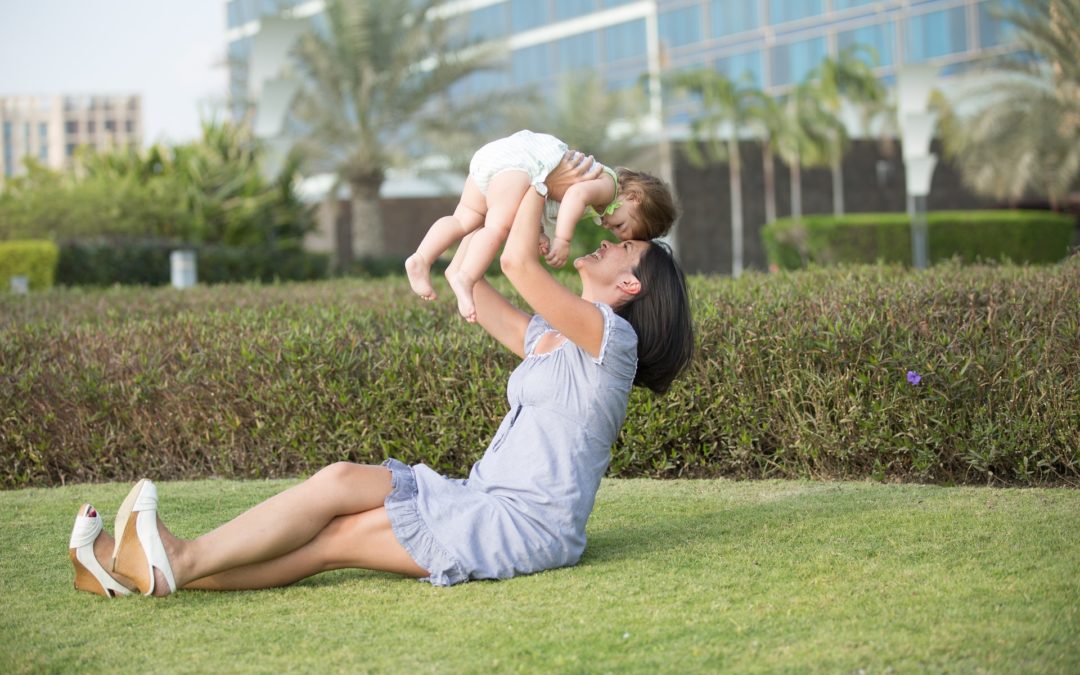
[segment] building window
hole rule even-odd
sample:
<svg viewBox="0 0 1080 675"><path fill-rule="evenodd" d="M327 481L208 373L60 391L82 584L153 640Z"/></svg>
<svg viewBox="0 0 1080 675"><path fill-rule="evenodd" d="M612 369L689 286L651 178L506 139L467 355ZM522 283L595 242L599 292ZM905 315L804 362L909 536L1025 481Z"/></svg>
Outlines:
<svg viewBox="0 0 1080 675"><path fill-rule="evenodd" d="M987 0L979 4L978 9L979 33L982 46L988 48L1011 42L1015 39L1016 31L1014 25L1004 17L1021 10L1020 0Z"/></svg>
<svg viewBox="0 0 1080 675"><path fill-rule="evenodd" d="M756 87L760 88L763 84L763 60L761 51L756 50L742 53L727 55L716 60L715 68L726 75L731 80L737 82L750 82Z"/></svg>
<svg viewBox="0 0 1080 675"><path fill-rule="evenodd" d="M66 157L71 158L75 154L76 144L66 144L65 151Z"/></svg>
<svg viewBox="0 0 1080 675"><path fill-rule="evenodd" d="M512 0L510 8L512 29L515 33L525 31L545 25L550 22L549 3L535 0Z"/></svg>
<svg viewBox="0 0 1080 675"><path fill-rule="evenodd" d="M43 122L38 125L39 134L39 138L43 139L47 138L48 134L48 124Z"/></svg>
<svg viewBox="0 0 1080 675"><path fill-rule="evenodd" d="M604 59L607 64L644 55L646 51L646 36L644 20L640 19L606 28L603 32L604 52Z"/></svg>
<svg viewBox="0 0 1080 675"><path fill-rule="evenodd" d="M12 135L12 123L9 121L5 121L3 124L3 136L5 144L10 143Z"/></svg>
<svg viewBox="0 0 1080 675"><path fill-rule="evenodd" d="M45 163L48 159L48 146L45 144L39 144L39 150L38 157L41 162Z"/></svg>
<svg viewBox="0 0 1080 675"><path fill-rule="evenodd" d="M107 132L116 132L116 124L115 120L106 120L104 127Z"/></svg>
<svg viewBox="0 0 1080 675"><path fill-rule="evenodd" d="M966 51L967 47L966 25L963 6L951 9L939 11L912 17L908 20L906 35L906 53L908 61L916 62L960 52Z"/></svg>
<svg viewBox="0 0 1080 675"><path fill-rule="evenodd" d="M700 5L693 5L685 8L659 14L658 26L661 42L670 48L675 48L701 41L702 37L701 30L703 19Z"/></svg>
<svg viewBox="0 0 1080 675"><path fill-rule="evenodd" d="M565 20L593 12L597 9L595 0L554 0L554 21L560 21Z"/></svg>
<svg viewBox="0 0 1080 675"><path fill-rule="evenodd" d="M731 2L731 0L711 0L710 7L710 14L713 37L721 37L751 30L758 27L760 22L757 2Z"/></svg>
<svg viewBox="0 0 1080 675"><path fill-rule="evenodd" d="M842 51L860 45L871 48L876 56L877 60L876 65L881 66L888 66L894 64L894 28L891 22L875 25L838 33L837 38L837 46Z"/></svg>
<svg viewBox="0 0 1080 675"><path fill-rule="evenodd" d="M507 33L508 23L507 4L496 4L476 10L468 15L468 37L470 41L484 41L504 37Z"/></svg>
<svg viewBox="0 0 1080 675"><path fill-rule="evenodd" d="M128 134L132 134L134 131L134 121L129 119L125 121L125 132Z"/></svg>
<svg viewBox="0 0 1080 675"><path fill-rule="evenodd" d="M769 19L771 24L777 24L802 19L821 14L824 8L824 0L769 0Z"/></svg>
<svg viewBox="0 0 1080 675"><path fill-rule="evenodd" d="M540 44L512 52L511 62L513 78L516 83L534 82L546 76L550 71L550 60L548 54L549 44Z"/></svg>
<svg viewBox="0 0 1080 675"><path fill-rule="evenodd" d="M67 121L65 124L65 129L66 133L71 134L78 134L78 121Z"/></svg>
<svg viewBox="0 0 1080 675"><path fill-rule="evenodd" d="M826 44L824 36L798 42L778 45L772 49L771 84L775 86L796 83L804 79L806 75L826 57Z"/></svg>
<svg viewBox="0 0 1080 675"><path fill-rule="evenodd" d="M556 72L561 73L594 68L597 62L597 32L588 32L558 40L555 44L554 51L556 58Z"/></svg>
<svg viewBox="0 0 1080 675"><path fill-rule="evenodd" d="M849 9L869 4L877 0L833 0L834 9L841 10Z"/></svg>
<svg viewBox="0 0 1080 675"><path fill-rule="evenodd" d="M86 130L88 134L92 134L96 132L96 122L93 120L88 120L86 126Z"/></svg>

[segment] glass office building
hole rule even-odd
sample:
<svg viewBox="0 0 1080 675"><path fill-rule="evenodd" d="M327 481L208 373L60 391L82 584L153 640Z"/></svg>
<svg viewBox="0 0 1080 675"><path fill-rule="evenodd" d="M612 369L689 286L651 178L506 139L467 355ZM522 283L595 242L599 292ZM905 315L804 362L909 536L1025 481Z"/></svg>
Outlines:
<svg viewBox="0 0 1080 675"><path fill-rule="evenodd" d="M902 64L928 62L939 66L942 75L958 72L982 57L1009 49L1010 31L994 9L1017 4L1019 0L453 0L445 5L466 36L478 40L507 40L510 54L503 72L477 74L461 86L462 93L525 85L541 91L555 88L561 75L575 71L594 70L612 90L636 86L644 74L710 66L773 93L783 93L825 58L855 44L869 46L877 55L879 75L888 83ZM324 8L323 0L231 0L227 3L231 88L235 115L243 116L251 99L249 78L252 44L264 17L286 13L318 23Z"/></svg>

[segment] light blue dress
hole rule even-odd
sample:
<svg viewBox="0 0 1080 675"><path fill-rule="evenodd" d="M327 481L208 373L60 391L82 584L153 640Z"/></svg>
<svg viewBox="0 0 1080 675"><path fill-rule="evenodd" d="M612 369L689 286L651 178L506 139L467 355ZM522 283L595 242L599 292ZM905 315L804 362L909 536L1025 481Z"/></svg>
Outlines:
<svg viewBox="0 0 1080 675"><path fill-rule="evenodd" d="M435 585L451 585L471 579L501 579L577 563L586 546L585 528L601 478L609 465L610 449L622 425L637 365L637 337L632 327L605 304L596 303L604 318L604 335L598 359L568 340L547 354L532 353L541 335L554 329L539 315L532 317L525 334L525 358L512 374L506 387L510 409L480 461L474 464L467 480L443 477L422 463L411 467L391 458L385 463L393 472L393 489L384 502L395 536L413 559L431 575L423 579Z"/></svg>

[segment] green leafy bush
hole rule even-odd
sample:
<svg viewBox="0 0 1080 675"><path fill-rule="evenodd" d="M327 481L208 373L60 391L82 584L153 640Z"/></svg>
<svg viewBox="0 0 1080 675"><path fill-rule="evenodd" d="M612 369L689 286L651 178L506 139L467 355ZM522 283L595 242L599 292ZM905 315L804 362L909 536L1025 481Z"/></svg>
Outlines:
<svg viewBox="0 0 1080 675"><path fill-rule="evenodd" d="M40 290L49 288L53 285L56 272L58 253L57 245L50 241L24 240L0 242L0 284L2 284L2 292L6 292L11 276L26 276L31 290Z"/></svg>
<svg viewBox="0 0 1080 675"><path fill-rule="evenodd" d="M957 258L964 262L1009 260L1016 263L1047 263L1060 261L1067 255L1075 224L1073 218L1067 215L1041 211L941 211L928 213L928 246L931 263ZM768 261L784 269L798 269L813 263L819 264L884 262L908 265L912 261L910 219L906 214L888 213L865 213L840 216L822 215L808 216L799 220L781 219L762 229Z"/></svg>
<svg viewBox="0 0 1080 675"><path fill-rule="evenodd" d="M213 286L186 290L129 288L52 292L30 303L0 298L0 484L7 487L135 478L144 474L163 478L292 476L340 459L374 463L391 456L462 476L479 456L505 413L505 383L516 359L476 326L461 321L444 283L439 302L422 303L401 278L296 284ZM691 278L699 349L692 366L664 398L635 389L625 427L613 451L610 473L619 476L841 477L950 483L1077 484L1080 480L1080 256L1057 265L1036 267L943 265L915 274L897 266L832 268L771 275L749 274L740 279Z"/></svg>

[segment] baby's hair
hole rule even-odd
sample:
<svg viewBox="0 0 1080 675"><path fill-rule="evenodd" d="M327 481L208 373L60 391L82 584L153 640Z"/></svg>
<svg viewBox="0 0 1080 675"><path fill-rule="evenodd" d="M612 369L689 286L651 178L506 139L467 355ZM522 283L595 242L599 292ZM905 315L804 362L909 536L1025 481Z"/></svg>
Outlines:
<svg viewBox="0 0 1080 675"><path fill-rule="evenodd" d="M636 171L620 166L617 170L620 193L633 194L638 198L638 219L645 230L642 239L649 240L665 235L671 228L678 214L672 193L666 184L661 179L646 173Z"/></svg>

